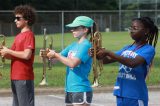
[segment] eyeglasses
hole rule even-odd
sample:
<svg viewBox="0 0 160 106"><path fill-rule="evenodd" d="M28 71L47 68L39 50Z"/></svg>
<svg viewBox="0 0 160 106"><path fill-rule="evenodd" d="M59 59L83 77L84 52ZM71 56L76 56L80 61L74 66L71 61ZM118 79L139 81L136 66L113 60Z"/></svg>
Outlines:
<svg viewBox="0 0 160 106"><path fill-rule="evenodd" d="M129 27L128 30L132 32L137 32L141 30L143 30L143 28L139 28Z"/></svg>
<svg viewBox="0 0 160 106"><path fill-rule="evenodd" d="M15 20L19 21L24 17L15 17Z"/></svg>

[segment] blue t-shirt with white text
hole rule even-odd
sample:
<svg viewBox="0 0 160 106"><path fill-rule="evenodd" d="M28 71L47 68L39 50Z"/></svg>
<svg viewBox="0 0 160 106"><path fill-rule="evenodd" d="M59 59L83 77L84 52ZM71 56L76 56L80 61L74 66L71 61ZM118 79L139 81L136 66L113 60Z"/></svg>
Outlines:
<svg viewBox="0 0 160 106"><path fill-rule="evenodd" d="M142 56L140 57L144 58L145 62L144 64L139 65L134 68L128 67L122 64L120 64L118 76L114 87L114 95L122 97L130 98L135 99L143 100L148 101L148 91L147 86L145 80L149 67L154 57L155 53L155 48L150 45L146 44L139 48L138 49L136 45L127 46L115 53L118 55L120 55L124 57L131 58L135 58L137 56Z"/></svg>

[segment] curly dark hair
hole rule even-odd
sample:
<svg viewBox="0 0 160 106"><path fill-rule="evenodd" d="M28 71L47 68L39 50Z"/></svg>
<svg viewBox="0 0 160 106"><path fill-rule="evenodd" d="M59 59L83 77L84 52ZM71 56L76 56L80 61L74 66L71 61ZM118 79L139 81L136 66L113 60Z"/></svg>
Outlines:
<svg viewBox="0 0 160 106"><path fill-rule="evenodd" d="M20 6L16 6L14 12L15 16L17 14L21 14L25 20L28 20L28 25L31 26L35 23L36 18L36 14L35 9L28 5L18 5Z"/></svg>

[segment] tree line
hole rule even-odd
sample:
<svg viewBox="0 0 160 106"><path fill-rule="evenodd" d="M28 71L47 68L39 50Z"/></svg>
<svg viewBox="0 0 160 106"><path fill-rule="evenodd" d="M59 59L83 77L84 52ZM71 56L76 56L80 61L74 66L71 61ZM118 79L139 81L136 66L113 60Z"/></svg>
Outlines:
<svg viewBox="0 0 160 106"><path fill-rule="evenodd" d="M12 10L16 7L15 6L22 4L22 5L27 4L32 6L37 10L114 10L118 9L118 0L0 0L0 10Z"/></svg>

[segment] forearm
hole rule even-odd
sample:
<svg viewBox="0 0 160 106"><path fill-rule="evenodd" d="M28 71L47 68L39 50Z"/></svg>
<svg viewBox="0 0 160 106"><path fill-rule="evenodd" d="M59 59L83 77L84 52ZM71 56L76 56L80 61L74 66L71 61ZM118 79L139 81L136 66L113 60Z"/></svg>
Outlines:
<svg viewBox="0 0 160 106"><path fill-rule="evenodd" d="M118 55L112 52L109 52L108 55L111 59L112 57L112 60L118 61L120 63L125 65L129 67L133 67L132 68L138 65L138 63L133 59L135 58L129 58L121 56Z"/></svg>
<svg viewBox="0 0 160 106"><path fill-rule="evenodd" d="M112 63L117 61L108 56L107 56L103 58L103 64L107 64Z"/></svg>
<svg viewBox="0 0 160 106"><path fill-rule="evenodd" d="M71 67L72 68L76 67L80 62L77 61L77 60L69 58L63 56L58 53L55 53L55 58L59 61L61 62L67 66Z"/></svg>
<svg viewBox="0 0 160 106"><path fill-rule="evenodd" d="M7 57L11 59L18 58L27 60L30 59L32 51L31 50L27 51L28 50L21 51L17 51L9 50L7 54L9 56Z"/></svg>

